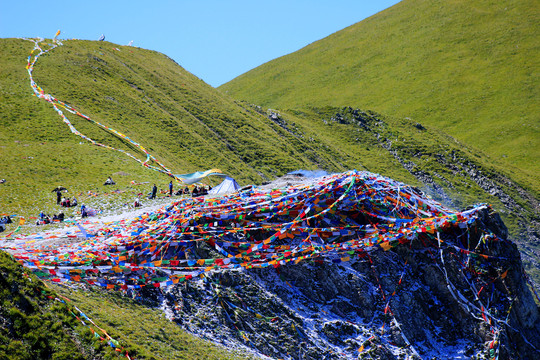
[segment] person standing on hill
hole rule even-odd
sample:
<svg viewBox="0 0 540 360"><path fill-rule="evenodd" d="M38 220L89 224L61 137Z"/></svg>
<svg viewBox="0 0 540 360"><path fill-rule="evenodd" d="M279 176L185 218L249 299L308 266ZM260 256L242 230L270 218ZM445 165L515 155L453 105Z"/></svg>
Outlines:
<svg viewBox="0 0 540 360"><path fill-rule="evenodd" d="M157 191L157 187L154 183L152 190L151 199L155 199L156 197Z"/></svg>
<svg viewBox="0 0 540 360"><path fill-rule="evenodd" d="M61 202L62 198L61 190L57 190L56 192L57 198L57 204L58 206Z"/></svg>
<svg viewBox="0 0 540 360"><path fill-rule="evenodd" d="M173 197L172 196L173 192L173 185L172 181L170 181L169 186L169 196Z"/></svg>

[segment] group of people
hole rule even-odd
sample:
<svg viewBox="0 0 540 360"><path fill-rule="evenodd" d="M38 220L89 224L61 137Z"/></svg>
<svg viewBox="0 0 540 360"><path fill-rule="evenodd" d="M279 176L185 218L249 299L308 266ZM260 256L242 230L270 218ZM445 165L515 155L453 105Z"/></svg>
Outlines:
<svg viewBox="0 0 540 360"><path fill-rule="evenodd" d="M52 191L55 191L56 193L57 205L59 205L63 207L73 207L78 205L77 199L76 198L70 199L68 196L67 198L62 196L62 191L66 191L68 190L63 187L58 187Z"/></svg>
<svg viewBox="0 0 540 360"><path fill-rule="evenodd" d="M175 192L173 190L173 184L170 180L168 195L173 197L173 194L177 196L186 195L190 195L194 197L207 195L212 188L210 185L201 185L203 186L195 185L192 191L186 186L182 189L180 189ZM148 196L149 199L155 199L157 192L157 186L154 184L152 189ZM168 192L161 190L160 193L165 194Z"/></svg>
<svg viewBox="0 0 540 360"><path fill-rule="evenodd" d="M173 182L171 180L168 185L168 196L179 195L190 195L193 197L208 195L208 191L213 187L202 185L203 186L195 185L191 192L187 186L174 192ZM62 196L62 191L68 191L61 186L54 190L57 196L57 205L64 207L74 207L78 205L78 201L75 197L72 199ZM52 216L48 215L41 211L37 220L36 225L50 224L56 222L63 222L65 218L65 214L61 212ZM81 217L95 216L97 214L96 210L88 208L83 204L81 207ZM6 225L13 222L9 216L0 217L0 232L5 231ZM150 199L155 199L157 195L157 187L155 183L147 197ZM140 199L141 194L140 193L133 203L133 207L137 208L142 206ZM110 176L109 176L103 185L115 185L115 183ZM162 190L161 193L167 193ZM6 182L2 178L2 182Z"/></svg>
<svg viewBox="0 0 540 360"><path fill-rule="evenodd" d="M193 189L192 193L192 197L203 196L208 194L208 193L212 188L211 186L207 186L209 187L202 185L204 186L195 186Z"/></svg>
<svg viewBox="0 0 540 360"><path fill-rule="evenodd" d="M52 217L50 215L46 214L42 211L41 210L38 220L36 221L36 225L42 225L49 224L55 222L63 222L65 218L64 212L60 212L57 216L55 213Z"/></svg>
<svg viewBox="0 0 540 360"><path fill-rule="evenodd" d="M168 185L168 195L172 197L174 193L174 195L190 195L193 197L208 195L208 191L213 187L204 185L200 186L196 185L191 192L187 186L175 192L174 191L173 181L170 181ZM149 199L156 199L158 189L156 184L153 184L152 188L147 197ZM138 199L137 197L133 204L133 207L138 207L142 206L140 199L141 194L138 194ZM103 185L113 185L117 184L109 176ZM160 190L160 193L167 194L167 192L163 190Z"/></svg>
<svg viewBox="0 0 540 360"><path fill-rule="evenodd" d="M183 194L187 195L191 194L191 193L188 187L183 188L185 189L180 189L173 194L179 196L181 195L185 195Z"/></svg>
<svg viewBox="0 0 540 360"><path fill-rule="evenodd" d="M7 224L12 223L10 216L5 216L1 218L0 219L0 232L1 232L5 231L6 225Z"/></svg>
<svg viewBox="0 0 540 360"><path fill-rule="evenodd" d="M76 198L70 199L69 197L67 198L62 198L59 205L63 207L74 207L78 205L78 202Z"/></svg>
<svg viewBox="0 0 540 360"><path fill-rule="evenodd" d="M186 185L184 188L174 192L173 180L168 183L168 195L172 197L174 195L190 195L194 197L207 195L209 190L213 188L211 186L201 185L203 186L195 185L191 191ZM73 197L73 199L62 197L62 190L66 191L64 187L59 187L56 189L57 197L57 205L64 207L74 207L78 205L77 199ZM64 221L64 214L61 213L52 217L40 213L40 220L37 222L48 223L55 221ZM81 216L84 217L92 216L96 214L95 210L90 209L83 204L81 207ZM148 199L156 199L158 189L156 184L153 184L151 191L148 194ZM136 208L143 206L140 200L142 194L139 193L133 203L133 207ZM109 176L103 185L116 185L113 179ZM167 194L167 192L161 189L160 193Z"/></svg>

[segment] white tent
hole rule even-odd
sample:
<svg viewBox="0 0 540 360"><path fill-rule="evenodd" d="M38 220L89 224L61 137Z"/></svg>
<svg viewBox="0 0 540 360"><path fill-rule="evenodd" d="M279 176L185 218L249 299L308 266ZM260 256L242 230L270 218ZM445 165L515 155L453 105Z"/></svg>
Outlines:
<svg viewBox="0 0 540 360"><path fill-rule="evenodd" d="M230 193L237 192L240 188L239 184L232 178L230 177L226 177L223 181L223 182L218 185L210 190L208 194L225 194Z"/></svg>

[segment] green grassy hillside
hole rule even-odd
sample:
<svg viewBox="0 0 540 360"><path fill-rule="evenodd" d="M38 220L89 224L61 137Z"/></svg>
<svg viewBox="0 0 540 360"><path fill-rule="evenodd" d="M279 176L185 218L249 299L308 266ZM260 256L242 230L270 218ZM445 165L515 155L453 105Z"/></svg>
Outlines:
<svg viewBox="0 0 540 360"><path fill-rule="evenodd" d="M315 168L342 169L331 156L331 151L317 149L295 138L265 117L241 106L183 69L165 55L143 49L117 46L108 42L66 41L64 45L39 58L33 73L35 81L48 93L76 108L93 119L121 132L142 145L176 174L216 168L236 178L241 183L261 182L298 168ZM111 174L120 186L127 186L130 181L168 183L169 178L157 172L148 170L123 154L92 145L71 132L49 103L33 96L25 65L34 44L20 39L0 39L0 128L0 177L8 181L0 186L0 213L23 213L31 207L34 215L39 211L39 206L52 200L51 190L59 184L69 187L71 195L88 190L104 190L98 186ZM99 142L137 154L137 149L81 118L66 112L70 120L79 131ZM316 159L309 155L309 151L319 153Z"/></svg>
<svg viewBox="0 0 540 360"><path fill-rule="evenodd" d="M110 43L72 40L41 57L33 72L34 79L44 90L96 120L121 132L142 145L175 173L184 173L216 167L236 178L242 185L262 182L296 169L321 169L331 172L353 169L368 170L423 188L438 199L458 208L478 202L491 203L500 211L516 237L529 232L534 234L538 207L537 193L520 178L520 171L503 166L481 152L430 126L423 126L414 121L347 107L324 106L300 110L272 111L244 102L236 101L187 72L165 55L143 49L119 46ZM131 202L137 192L147 192L154 181L163 189L169 181L168 176L147 169L121 153L92 145L72 133L48 102L33 96L25 66L33 43L20 39L1 39L0 44L0 67L8 70L0 74L0 161L2 165L0 177L7 180L0 188L0 213L35 216L43 209L51 214L60 211L50 190L60 184L69 188L68 196L82 194L78 201L97 207L120 205ZM137 154L135 148L77 116L68 114L70 121L84 134L98 141ZM112 188L101 185L110 174L118 183ZM536 259L535 248L527 250L527 258ZM145 187L131 186L132 181L150 183ZM26 224L20 232L31 232L37 230ZM88 191L99 192L99 196L87 196ZM17 224L11 224L7 231L13 230Z"/></svg>
<svg viewBox="0 0 540 360"><path fill-rule="evenodd" d="M0 251L0 282L1 286L0 299L0 359L78 359L103 358L105 349L94 349L93 337L89 330L76 321L69 312L74 310L54 300L57 295L48 290L36 276L26 270L6 253Z"/></svg>
<svg viewBox="0 0 540 360"><path fill-rule="evenodd" d="M514 178L540 191L540 146L539 65L540 6L536 0L512 1L470 0L434 1L422 0L405 0L369 18L307 46L301 50L266 63L221 86L220 90L234 97L267 107L286 109L331 106L350 106L374 110L384 114L410 118L443 131L474 148L481 150L494 161L515 171Z"/></svg>
<svg viewBox="0 0 540 360"><path fill-rule="evenodd" d="M117 293L97 292L79 292L58 286L48 287L30 271L25 269L6 253L0 252L0 352L0 358L16 360L23 359L66 359L125 359L126 352L134 359L239 359L248 357L226 352L221 348L187 334L163 316L160 310L149 308L142 304L123 297ZM109 344L100 328L117 341L116 348L123 350L117 353ZM77 308L83 311L95 324L83 319Z"/></svg>

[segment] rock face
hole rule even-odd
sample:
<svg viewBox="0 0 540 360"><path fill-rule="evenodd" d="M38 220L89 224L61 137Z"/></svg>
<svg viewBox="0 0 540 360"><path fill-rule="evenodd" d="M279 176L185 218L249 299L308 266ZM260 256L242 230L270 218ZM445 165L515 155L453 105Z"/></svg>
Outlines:
<svg viewBox="0 0 540 360"><path fill-rule="evenodd" d="M482 359L534 359L540 356L540 319L539 310L526 283L518 250L514 243L506 240L506 228L497 215L484 208L478 215L477 221L466 232L455 229L437 233L427 233L408 243L399 245L387 251L380 249L351 256L351 261L338 263L320 260L260 269L215 273L201 280L172 288L166 293L165 304L172 312L174 321L191 332L229 346L244 346L272 358L310 359L373 358L385 359L404 358L447 358L462 357ZM485 229L495 236L487 236Z"/></svg>
<svg viewBox="0 0 540 360"><path fill-rule="evenodd" d="M407 134L397 135L397 129L393 128L379 115L370 111L366 112L350 107L336 108L336 113L329 117L329 121L354 126L390 154L434 196L438 200L454 207L460 207L460 201L449 194L449 190L455 190L457 185L467 183L492 196L496 197L504 207L503 211L515 218L518 226L511 239L518 244L524 261L530 269L540 268L540 202L536 195L496 170L480 163L461 149L455 148L451 149L442 144L427 148L411 139L406 141ZM432 132L419 123L415 123L406 117L403 122L428 136L433 136ZM537 274L533 273L536 284L536 291L540 291L540 278ZM327 121L324 117L323 122Z"/></svg>

